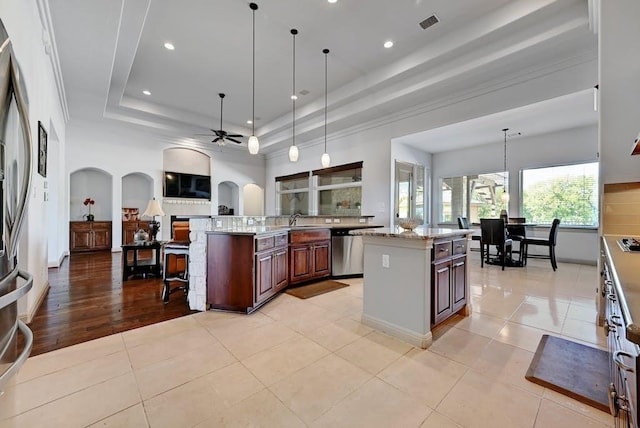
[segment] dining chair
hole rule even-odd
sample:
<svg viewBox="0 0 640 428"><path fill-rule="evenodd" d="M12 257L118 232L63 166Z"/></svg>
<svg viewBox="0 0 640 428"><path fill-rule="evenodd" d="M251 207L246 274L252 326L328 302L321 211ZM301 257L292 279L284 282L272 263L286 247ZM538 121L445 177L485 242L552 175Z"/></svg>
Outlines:
<svg viewBox="0 0 640 428"><path fill-rule="evenodd" d="M526 222L526 217L510 217L508 221L507 228L507 237L513 241L518 243L518 250L512 250L513 253L517 253L519 256L519 262L523 264L523 245L522 241L526 238L526 229L524 225Z"/></svg>
<svg viewBox="0 0 640 428"><path fill-rule="evenodd" d="M487 252L487 262L489 257L489 249L491 245L496 246L503 271L506 263L507 253L512 257L512 239L507 238L505 224L503 219L498 218L496 219L480 219L481 223L481 268L484 264L484 259L485 247Z"/></svg>
<svg viewBox="0 0 640 428"><path fill-rule="evenodd" d="M557 236L560 220L556 218L553 220L548 239L531 237L523 239L522 243L524 250L524 264L526 265L528 258L546 258L550 259L553 270L556 271L557 267L555 248L557 240ZM545 246L549 248L549 255L528 255L529 245Z"/></svg>
<svg viewBox="0 0 640 428"><path fill-rule="evenodd" d="M457 218L459 229L471 229L468 219L465 217L459 217ZM473 234L475 235L471 235L471 240L474 241L481 241L481 236L477 235ZM477 251L477 249L473 248L474 251Z"/></svg>

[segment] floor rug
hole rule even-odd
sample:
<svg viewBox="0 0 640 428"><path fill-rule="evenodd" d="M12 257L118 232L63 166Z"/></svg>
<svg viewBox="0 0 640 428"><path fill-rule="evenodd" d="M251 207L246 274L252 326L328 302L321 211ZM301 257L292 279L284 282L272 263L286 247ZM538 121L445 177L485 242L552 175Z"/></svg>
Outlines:
<svg viewBox="0 0 640 428"><path fill-rule="evenodd" d="M543 335L525 377L526 379L608 413L610 413L607 393L610 380L609 356L608 352L550 335Z"/></svg>
<svg viewBox="0 0 640 428"><path fill-rule="evenodd" d="M312 284L289 288L284 292L286 293L302 299L304 299L312 297L332 291L348 286L349 284L344 283L332 280L323 280L325 281L317 282Z"/></svg>

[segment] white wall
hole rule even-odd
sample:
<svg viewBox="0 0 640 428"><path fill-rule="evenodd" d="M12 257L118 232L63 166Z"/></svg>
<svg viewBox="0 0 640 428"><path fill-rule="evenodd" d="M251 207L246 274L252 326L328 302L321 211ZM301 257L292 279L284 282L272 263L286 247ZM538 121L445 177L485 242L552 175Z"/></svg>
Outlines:
<svg viewBox="0 0 640 428"><path fill-rule="evenodd" d="M597 126L567 130L559 132L531 137L519 137L508 140L508 149L507 168L509 172L509 180L510 200L509 215L515 217L520 213L520 191L519 178L521 169L585 162L597 162ZM501 141L496 143L467 149L440 153L433 155L433 176L432 191L433 203L432 218L434 224L440 220L441 194L439 190L441 178L502 171L504 159L504 143ZM561 228L558 236L557 257L562 260L580 261L595 263L598 255L597 230L570 230ZM548 228L535 230L535 236L548 236Z"/></svg>
<svg viewBox="0 0 640 428"><path fill-rule="evenodd" d="M18 307L19 316L30 319L48 286L49 234L63 234L59 228L52 231L48 227L48 212L59 213L67 198L65 193L62 198L45 198L47 181L60 179L56 172L65 168L64 159L66 134L64 113L58 94L50 58L45 49L48 43L38 9L35 1L0 1L0 15L11 40L14 52L22 74L21 78L25 85L28 99L30 128L33 143L32 160L35 169L32 175L32 188L20 241L19 264L21 268L32 273L34 278L32 291L19 302ZM44 178L37 173L37 131L38 121L42 122L50 135L54 133L57 143L49 146L48 178ZM62 250L54 247L53 252Z"/></svg>
<svg viewBox="0 0 640 428"><path fill-rule="evenodd" d="M123 177L122 182L122 208L138 208L139 212L139 219L145 210L149 202L153 197L153 180L149 177L143 174L133 173Z"/></svg>
<svg viewBox="0 0 640 428"><path fill-rule="evenodd" d="M244 211L241 215L252 216L264 216L264 192L262 188L254 184L248 184L243 187L244 203Z"/></svg>
<svg viewBox="0 0 640 428"><path fill-rule="evenodd" d="M640 93L640 57L638 53L638 42L640 38L640 26L637 22L640 18L640 2L636 0L618 0L614 1L602 0L600 6L601 10L599 32L599 64L600 124L599 135L602 184L640 181L640 156L630 156L632 144L640 131L640 104L638 100Z"/></svg>
<svg viewBox="0 0 640 428"><path fill-rule="evenodd" d="M174 148L179 144L169 140L165 137L153 134L145 130L116 121L106 119L100 121L78 120L70 121L67 130L67 148L69 155L67 159L67 174L85 168L101 169L113 176L112 218L118 220L113 222L113 250L119 250L121 239L122 177L132 173L145 174L153 179L153 196L162 201L163 172L165 167L163 152L167 149ZM213 193L211 201L172 201L163 205L166 216L160 220L164 225L169 226L169 215L217 215L218 198L217 193L218 184L225 181L235 182L241 188L250 183L264 186L264 162L261 156L253 156L244 151L229 149L223 152L213 145L211 150L202 152L209 157ZM162 239L168 239L170 235L170 228L162 226L160 232ZM242 207L237 207L238 212L242 212ZM241 196L239 205L243 205Z"/></svg>

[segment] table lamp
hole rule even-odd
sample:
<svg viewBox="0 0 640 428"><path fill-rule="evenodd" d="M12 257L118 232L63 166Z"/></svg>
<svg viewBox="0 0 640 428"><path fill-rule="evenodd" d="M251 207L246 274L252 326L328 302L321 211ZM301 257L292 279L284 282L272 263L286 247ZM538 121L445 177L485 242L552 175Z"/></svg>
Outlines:
<svg viewBox="0 0 640 428"><path fill-rule="evenodd" d="M151 241L154 242L156 241L156 236L159 230L160 226L160 222L156 221L155 218L157 216L164 216L165 214L162 209L158 201L154 198L150 200L146 209L142 215L152 217L153 219L150 223L150 229Z"/></svg>

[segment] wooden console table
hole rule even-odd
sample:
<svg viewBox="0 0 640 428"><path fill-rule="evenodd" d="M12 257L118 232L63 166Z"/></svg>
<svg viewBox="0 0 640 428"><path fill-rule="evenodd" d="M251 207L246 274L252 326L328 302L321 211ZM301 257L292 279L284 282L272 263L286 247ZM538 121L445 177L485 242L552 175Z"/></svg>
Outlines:
<svg viewBox="0 0 640 428"><path fill-rule="evenodd" d="M161 256L161 251L163 246L163 242L159 241L153 242L146 242L142 244L126 244L121 246L122 250L122 262L123 282L128 280L131 275L141 274L144 275L151 274L155 276L160 277L162 271ZM139 259L138 254L140 250L153 250L154 254L151 259ZM129 252L133 252L133 260L130 265L129 258Z"/></svg>

